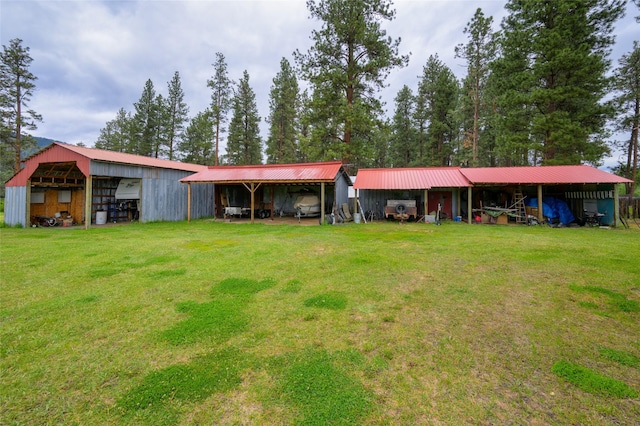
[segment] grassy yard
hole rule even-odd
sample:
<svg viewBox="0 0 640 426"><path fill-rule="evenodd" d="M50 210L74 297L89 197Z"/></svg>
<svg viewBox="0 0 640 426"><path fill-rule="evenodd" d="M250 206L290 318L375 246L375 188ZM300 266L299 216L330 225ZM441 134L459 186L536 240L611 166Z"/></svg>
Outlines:
<svg viewBox="0 0 640 426"><path fill-rule="evenodd" d="M556 229L545 227L405 224L389 223L334 226L259 225L197 221L190 223L160 223L94 228L88 231L72 228L0 229L1 295L0 422L4 424L305 424L638 424L640 407L640 230Z"/></svg>

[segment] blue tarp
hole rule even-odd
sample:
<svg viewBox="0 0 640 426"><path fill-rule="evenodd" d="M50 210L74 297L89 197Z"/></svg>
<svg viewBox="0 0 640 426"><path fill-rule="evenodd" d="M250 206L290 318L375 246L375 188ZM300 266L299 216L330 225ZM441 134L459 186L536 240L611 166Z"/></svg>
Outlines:
<svg viewBox="0 0 640 426"><path fill-rule="evenodd" d="M543 216L547 217L550 219L558 219L564 225L568 225L576 220L574 216L568 207L565 201L549 196L545 196L543 199ZM525 205L527 206L537 208L538 206L538 202L537 198L525 198Z"/></svg>

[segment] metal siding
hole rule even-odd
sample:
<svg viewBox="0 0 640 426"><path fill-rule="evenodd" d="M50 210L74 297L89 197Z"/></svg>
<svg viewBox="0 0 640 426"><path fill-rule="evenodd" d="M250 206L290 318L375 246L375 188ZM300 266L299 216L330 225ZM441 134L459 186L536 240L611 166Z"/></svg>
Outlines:
<svg viewBox="0 0 640 426"><path fill-rule="evenodd" d="M198 184L196 185L191 185L192 198L191 205L191 218L194 219L210 217L215 217L214 184Z"/></svg>
<svg viewBox="0 0 640 426"><path fill-rule="evenodd" d="M335 190L336 204L341 207L343 203L348 203L348 190L349 186L347 181L344 175L340 174L335 184Z"/></svg>
<svg viewBox="0 0 640 426"><path fill-rule="evenodd" d="M20 225L24 227L27 227L26 218L26 186L14 186L5 188L5 218L4 220L6 224L11 226Z"/></svg>

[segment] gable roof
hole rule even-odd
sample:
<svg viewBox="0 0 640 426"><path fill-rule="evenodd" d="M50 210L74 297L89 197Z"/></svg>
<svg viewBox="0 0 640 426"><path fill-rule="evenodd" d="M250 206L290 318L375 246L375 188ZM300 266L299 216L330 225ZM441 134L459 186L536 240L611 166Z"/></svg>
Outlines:
<svg viewBox="0 0 640 426"><path fill-rule="evenodd" d="M359 169L356 182L353 189L379 190L383 189L392 190L414 190L449 187L467 187L471 185L461 173L458 167L433 167L429 168L403 168L381 169Z"/></svg>
<svg viewBox="0 0 640 426"><path fill-rule="evenodd" d="M349 178L344 171L340 161L333 162L288 164L246 165L238 166L212 166L180 180L184 183L247 183L252 182L257 183L261 182L280 183L314 183L319 182L332 183L341 172L350 183Z"/></svg>
<svg viewBox="0 0 640 426"><path fill-rule="evenodd" d="M196 172L206 168L206 166L154 158L92 148L74 146L58 142L54 142L45 148L34 154L24 160L24 167L6 182L6 186L24 186L36 170L40 164L55 163L65 163L74 162L76 166L84 176L90 176L91 161L113 163L144 167L177 170L189 172Z"/></svg>
<svg viewBox="0 0 640 426"><path fill-rule="evenodd" d="M196 172L201 170L207 166L168 160L131 154L92 148L82 147L55 142L51 146L45 149L50 149L52 146L57 145L90 159L90 160L133 165L157 168L161 168Z"/></svg>
<svg viewBox="0 0 640 426"><path fill-rule="evenodd" d="M629 180L587 165L564 165L562 166L545 166L511 167L479 168L470 168L460 169L460 171L473 185L486 184L560 184L617 183L632 182Z"/></svg>

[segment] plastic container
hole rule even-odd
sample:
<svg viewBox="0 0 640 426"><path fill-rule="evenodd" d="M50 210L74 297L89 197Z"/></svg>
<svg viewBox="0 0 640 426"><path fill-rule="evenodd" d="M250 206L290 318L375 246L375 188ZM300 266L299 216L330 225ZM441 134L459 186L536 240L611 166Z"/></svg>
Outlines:
<svg viewBox="0 0 640 426"><path fill-rule="evenodd" d="M96 211L96 225L102 225L106 224L107 220L107 211Z"/></svg>
<svg viewBox="0 0 640 426"><path fill-rule="evenodd" d="M353 215L354 223L359 224L361 223L361 213L354 213Z"/></svg>

